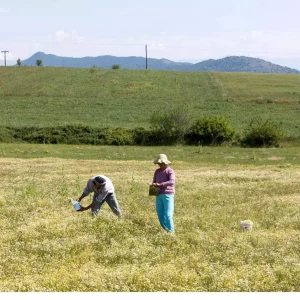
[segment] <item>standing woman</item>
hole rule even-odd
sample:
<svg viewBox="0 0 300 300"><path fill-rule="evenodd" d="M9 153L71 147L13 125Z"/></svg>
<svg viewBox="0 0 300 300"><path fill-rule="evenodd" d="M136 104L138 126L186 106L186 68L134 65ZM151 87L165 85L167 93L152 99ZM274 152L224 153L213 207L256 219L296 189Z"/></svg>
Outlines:
<svg viewBox="0 0 300 300"><path fill-rule="evenodd" d="M160 187L159 193L156 197L156 210L160 224L168 232L173 233L175 232L174 227L173 217L174 211L174 205L175 183L175 174L172 168L168 166L171 162L170 162L165 154L159 154L157 158L154 162L154 164L158 164L159 168L155 170L153 179L152 186Z"/></svg>

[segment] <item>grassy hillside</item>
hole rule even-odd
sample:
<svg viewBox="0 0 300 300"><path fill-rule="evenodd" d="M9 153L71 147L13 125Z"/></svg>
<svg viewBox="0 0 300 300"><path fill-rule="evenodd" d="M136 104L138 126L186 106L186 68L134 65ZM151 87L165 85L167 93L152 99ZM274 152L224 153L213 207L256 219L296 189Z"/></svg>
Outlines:
<svg viewBox="0 0 300 300"><path fill-rule="evenodd" d="M106 70L97 68L87 69L78 69L39 67L0 67L0 126L49 126L73 124L82 124L97 127L135 127L139 126L148 127L150 114L157 109L173 106L187 107L193 117L215 114L228 117L236 130L241 131L247 126L253 117L260 116L271 119L281 124L282 128L291 136L299 136L300 122L300 75L277 75L240 73L176 72L145 70L141 71L127 70Z"/></svg>

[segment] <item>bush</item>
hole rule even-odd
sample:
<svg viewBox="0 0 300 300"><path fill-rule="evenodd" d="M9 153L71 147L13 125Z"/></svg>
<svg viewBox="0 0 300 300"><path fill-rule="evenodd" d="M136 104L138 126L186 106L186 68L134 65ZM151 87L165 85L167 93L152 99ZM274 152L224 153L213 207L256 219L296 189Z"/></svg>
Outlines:
<svg viewBox="0 0 300 300"><path fill-rule="evenodd" d="M133 130L124 128L117 128L115 129L107 129L103 132L104 134L103 138L101 140L101 144L106 145L133 145L134 143L134 134Z"/></svg>
<svg viewBox="0 0 300 300"><path fill-rule="evenodd" d="M76 125L69 125L67 126L62 126L46 128L29 127L17 128L10 128L0 127L0 142L24 141L29 143L48 144L82 144L105 145L134 145L134 140L135 132L133 129L119 128L112 129L108 128L93 128L88 126Z"/></svg>
<svg viewBox="0 0 300 300"><path fill-rule="evenodd" d="M96 70L97 69L96 65L92 65L94 66L90 68L89 71L90 73L94 73Z"/></svg>
<svg viewBox="0 0 300 300"><path fill-rule="evenodd" d="M180 144L184 142L184 137L190 125L190 121L186 110L181 108L172 108L164 112L157 111L153 113L150 119L151 130L153 137L153 142L158 145L169 145Z"/></svg>
<svg viewBox="0 0 300 300"><path fill-rule="evenodd" d="M155 132L152 130L147 130L141 127L139 128L135 128L134 131L134 144L136 145L151 146L155 146L160 144L160 141L158 137L157 136L156 132Z"/></svg>
<svg viewBox="0 0 300 300"><path fill-rule="evenodd" d="M197 144L206 145L219 145L227 141L232 141L235 135L235 132L230 125L227 119L223 117L213 116L206 117L202 117L196 120L192 125L189 131L185 136L185 141L186 139L187 144L194 145L199 145Z"/></svg>
<svg viewBox="0 0 300 300"><path fill-rule="evenodd" d="M14 140L13 133L13 129L4 127L0 127L0 142L12 142Z"/></svg>
<svg viewBox="0 0 300 300"><path fill-rule="evenodd" d="M36 60L36 65L39 66L43 66L43 64L42 60L38 60L40 59Z"/></svg>
<svg viewBox="0 0 300 300"><path fill-rule="evenodd" d="M241 140L241 145L245 147L279 147L279 142L284 138L284 134L280 128L270 120L265 121L265 122L260 119L255 119L251 121L249 127L244 131L244 136Z"/></svg>
<svg viewBox="0 0 300 300"><path fill-rule="evenodd" d="M120 69L120 65L118 64L113 64L112 67L112 69Z"/></svg>

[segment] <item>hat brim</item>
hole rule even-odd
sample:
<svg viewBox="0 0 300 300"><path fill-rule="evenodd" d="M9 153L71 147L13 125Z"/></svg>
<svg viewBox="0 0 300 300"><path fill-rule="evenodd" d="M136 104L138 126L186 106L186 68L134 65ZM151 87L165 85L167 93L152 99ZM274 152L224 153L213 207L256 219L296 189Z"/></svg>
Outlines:
<svg viewBox="0 0 300 300"><path fill-rule="evenodd" d="M157 164L162 163L166 164L170 164L172 163L168 160L167 160L158 159L156 160L152 163Z"/></svg>

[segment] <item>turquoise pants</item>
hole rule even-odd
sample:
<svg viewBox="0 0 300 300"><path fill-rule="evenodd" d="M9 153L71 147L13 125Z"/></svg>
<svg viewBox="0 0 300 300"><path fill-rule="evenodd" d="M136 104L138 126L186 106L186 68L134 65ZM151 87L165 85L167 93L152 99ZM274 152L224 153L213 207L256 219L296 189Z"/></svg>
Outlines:
<svg viewBox="0 0 300 300"><path fill-rule="evenodd" d="M173 213L174 215L174 194L159 194L156 198L156 210L160 224L166 231L170 232L174 232Z"/></svg>

